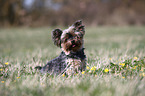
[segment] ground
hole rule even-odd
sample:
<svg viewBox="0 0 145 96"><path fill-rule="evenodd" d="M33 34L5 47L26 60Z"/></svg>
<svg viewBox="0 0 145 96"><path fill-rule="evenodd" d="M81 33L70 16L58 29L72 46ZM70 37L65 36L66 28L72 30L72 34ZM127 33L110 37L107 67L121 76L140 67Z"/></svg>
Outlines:
<svg viewBox="0 0 145 96"><path fill-rule="evenodd" d="M58 56L61 52L60 48L56 47L53 43L51 39L51 32L54 28L44 27L46 28L1 28L0 31L0 92L0 96L8 96L6 95L15 96L61 96L144 96L145 92L145 31L145 27L135 26L130 27L86 27L86 32L85 36L84 41L85 52L87 56L87 69L81 73L75 74L72 76L68 77L63 74L61 75L55 76L48 74L42 74L34 69L34 67L39 65L43 66L50 60ZM61 27L59 28L66 29Z"/></svg>

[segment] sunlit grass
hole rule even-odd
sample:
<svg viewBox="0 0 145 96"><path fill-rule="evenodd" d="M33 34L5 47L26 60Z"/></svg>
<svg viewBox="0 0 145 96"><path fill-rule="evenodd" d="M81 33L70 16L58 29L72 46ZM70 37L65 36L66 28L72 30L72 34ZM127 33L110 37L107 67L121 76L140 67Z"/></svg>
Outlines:
<svg viewBox="0 0 145 96"><path fill-rule="evenodd" d="M86 70L80 73L77 73L72 76L67 76L63 74L56 76L49 74L42 74L34 69L34 67L39 65L43 66L50 60L54 58L60 54L61 50L54 45L51 39L51 32L53 28L21 28L1 29L0 32L0 91L0 95L5 96L5 95L18 96L24 95L25 96L29 95L36 96L44 95L45 96L96 96L129 96L144 96L145 92L145 59L145 27L99 27L97 28L86 28L85 43L85 52L87 56L87 65Z"/></svg>

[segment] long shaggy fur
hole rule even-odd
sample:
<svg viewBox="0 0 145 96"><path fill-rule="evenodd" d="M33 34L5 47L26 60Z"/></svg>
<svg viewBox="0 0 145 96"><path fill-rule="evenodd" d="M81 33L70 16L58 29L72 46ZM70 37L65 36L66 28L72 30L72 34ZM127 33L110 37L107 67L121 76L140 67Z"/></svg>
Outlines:
<svg viewBox="0 0 145 96"><path fill-rule="evenodd" d="M69 75L74 74L81 71L85 70L86 66L86 56L84 52L84 45L83 47L84 42L83 37L85 33L85 30L81 20L78 20L71 26L69 28L62 31L61 29L54 29L52 32L52 39L55 45L61 48L62 50L61 54L57 57L54 59L50 61L43 67L40 66L34 67L39 70L43 73L48 72L48 73L59 74L65 73Z"/></svg>

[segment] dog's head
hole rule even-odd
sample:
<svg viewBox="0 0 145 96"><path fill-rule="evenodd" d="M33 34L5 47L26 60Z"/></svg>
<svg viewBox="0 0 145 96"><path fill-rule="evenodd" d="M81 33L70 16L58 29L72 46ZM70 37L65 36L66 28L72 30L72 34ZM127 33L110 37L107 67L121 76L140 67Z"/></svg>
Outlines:
<svg viewBox="0 0 145 96"><path fill-rule="evenodd" d="M63 51L64 51L67 56L71 51L76 52L83 48L83 37L85 33L85 30L83 24L82 26L82 22L83 21L79 20L77 21L71 26L67 29L66 29L63 31L59 29L54 29L56 30L52 31L52 38L54 42L54 44L58 46L59 47L61 47Z"/></svg>

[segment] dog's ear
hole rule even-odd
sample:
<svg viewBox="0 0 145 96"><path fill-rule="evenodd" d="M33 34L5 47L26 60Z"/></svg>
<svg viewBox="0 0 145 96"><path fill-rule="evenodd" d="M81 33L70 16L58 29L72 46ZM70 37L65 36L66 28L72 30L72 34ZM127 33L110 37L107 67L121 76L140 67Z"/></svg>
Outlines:
<svg viewBox="0 0 145 96"><path fill-rule="evenodd" d="M79 20L77 21L72 25L74 26L76 31L81 33L83 36L85 33L85 29L83 24L82 26L82 22L83 21Z"/></svg>
<svg viewBox="0 0 145 96"><path fill-rule="evenodd" d="M76 21L73 25L74 27L78 27L82 25L82 21L80 20Z"/></svg>
<svg viewBox="0 0 145 96"><path fill-rule="evenodd" d="M77 28L75 29L83 35L85 34L85 29L83 25Z"/></svg>
<svg viewBox="0 0 145 96"><path fill-rule="evenodd" d="M53 43L59 47L61 47L61 38L62 30L58 29L54 29L52 32L52 40L55 42Z"/></svg>

